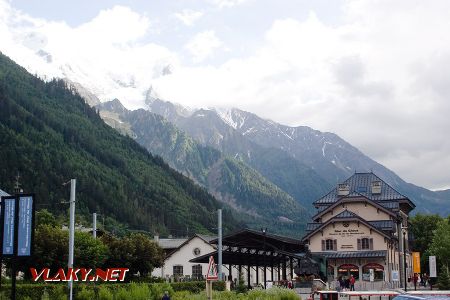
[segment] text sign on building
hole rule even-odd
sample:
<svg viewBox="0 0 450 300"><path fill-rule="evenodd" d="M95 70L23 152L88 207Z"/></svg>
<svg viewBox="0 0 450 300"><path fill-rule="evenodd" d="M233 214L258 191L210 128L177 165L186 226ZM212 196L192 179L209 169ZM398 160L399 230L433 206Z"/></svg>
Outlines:
<svg viewBox="0 0 450 300"><path fill-rule="evenodd" d="M420 252L412 252L413 260L413 273L421 274L420 257Z"/></svg>
<svg viewBox="0 0 450 300"><path fill-rule="evenodd" d="M1 209L2 216L1 220L2 220L3 229L2 250L2 254L8 256L14 255L14 241L15 223L16 197L2 197L2 211Z"/></svg>
<svg viewBox="0 0 450 300"><path fill-rule="evenodd" d="M429 256L429 265L430 273L430 277L437 277L436 264L436 256Z"/></svg>
<svg viewBox="0 0 450 300"><path fill-rule="evenodd" d="M31 256L31 249L33 229L33 214L34 200L32 196L19 196L18 207L18 231L18 241L17 256Z"/></svg>
<svg viewBox="0 0 450 300"><path fill-rule="evenodd" d="M392 280L393 281L397 281L398 283L399 279L399 271L393 270L391 274Z"/></svg>

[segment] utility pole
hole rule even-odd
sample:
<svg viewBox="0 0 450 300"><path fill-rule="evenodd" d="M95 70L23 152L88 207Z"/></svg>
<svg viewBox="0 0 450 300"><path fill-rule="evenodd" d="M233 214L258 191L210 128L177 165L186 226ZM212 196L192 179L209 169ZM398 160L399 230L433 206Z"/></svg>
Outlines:
<svg viewBox="0 0 450 300"><path fill-rule="evenodd" d="M93 235L94 239L96 238L97 234L96 235L97 227L97 214L95 213L93 213Z"/></svg>
<svg viewBox="0 0 450 300"><path fill-rule="evenodd" d="M222 209L218 209L218 277L219 281L223 280L222 275Z"/></svg>
<svg viewBox="0 0 450 300"><path fill-rule="evenodd" d="M69 232L69 250L68 267L69 269L73 268L74 256L74 242L75 220L75 197L76 183L76 179L71 179L70 181L71 185L70 198L70 209ZM73 277L71 277L69 283L69 300L73 300Z"/></svg>
<svg viewBox="0 0 450 300"><path fill-rule="evenodd" d="M406 237L407 227L402 227L403 235L403 259L404 273L405 291L406 293L407 291L407 277L406 256Z"/></svg>

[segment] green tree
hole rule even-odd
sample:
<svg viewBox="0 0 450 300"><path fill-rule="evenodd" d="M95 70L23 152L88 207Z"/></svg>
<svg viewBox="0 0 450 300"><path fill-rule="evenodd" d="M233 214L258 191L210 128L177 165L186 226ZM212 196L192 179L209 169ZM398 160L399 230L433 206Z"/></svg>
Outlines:
<svg viewBox="0 0 450 300"><path fill-rule="evenodd" d="M447 218L438 223L437 229L434 232L434 236L431 244L429 249L429 253L436 256L437 260L441 263L441 265L448 269L450 262L450 224Z"/></svg>
<svg viewBox="0 0 450 300"><path fill-rule="evenodd" d="M414 241L413 250L423 253L428 249L431 244L433 240L434 234L433 232L437 229L438 223L444 219L438 215L430 215L418 214L410 219L411 227L410 229L414 236Z"/></svg>
<svg viewBox="0 0 450 300"><path fill-rule="evenodd" d="M440 290L449 290L450 288L450 276L448 267L443 267L441 273L438 278L438 285Z"/></svg>
<svg viewBox="0 0 450 300"><path fill-rule="evenodd" d="M164 254L162 249L153 241L148 236L138 233L136 233L119 239L111 236L103 236L102 239L104 243L108 245L110 252L109 258L105 262L105 267L125 267L130 269L129 275L139 272L141 276L148 276L154 268L161 267L164 261Z"/></svg>
<svg viewBox="0 0 450 300"><path fill-rule="evenodd" d="M35 232L35 238L34 251L33 255L21 264L21 270L25 272L26 276L30 276L29 268L35 268L39 270L43 268L50 268L53 273L60 268L66 268L68 261L68 231L46 224L44 225L38 225ZM91 268L101 266L108 257L108 250L107 246L103 244L101 240L95 239L88 233L80 232L75 232L74 263L75 267L82 267Z"/></svg>
<svg viewBox="0 0 450 300"><path fill-rule="evenodd" d="M91 268L100 267L108 257L108 248L101 240L93 238L92 234L85 232L80 232L75 232L74 259L74 264L78 267L82 267Z"/></svg>
<svg viewBox="0 0 450 300"><path fill-rule="evenodd" d="M36 212L36 225L49 225L53 227L57 227L58 225L58 223L56 219L53 214L46 209L43 209Z"/></svg>
<svg viewBox="0 0 450 300"><path fill-rule="evenodd" d="M414 237L413 250L421 253L421 264L424 270L426 269L429 254L429 250L430 246L433 242L434 232L437 228L439 222L443 220L442 216L436 215L432 215L418 214L411 218L410 221L411 225L410 229Z"/></svg>

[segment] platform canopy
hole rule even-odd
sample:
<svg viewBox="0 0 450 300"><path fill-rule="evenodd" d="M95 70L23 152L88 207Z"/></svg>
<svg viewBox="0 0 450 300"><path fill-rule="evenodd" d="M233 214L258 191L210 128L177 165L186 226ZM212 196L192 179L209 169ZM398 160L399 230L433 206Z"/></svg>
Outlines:
<svg viewBox="0 0 450 300"><path fill-rule="evenodd" d="M222 258L223 264L268 267L272 267L287 263L290 259L301 259L304 255L306 249L304 244L301 240L273 234L269 234L266 232L249 229L243 229L223 237L222 242ZM189 261L195 263L208 263L211 254L217 262L217 251L215 251L195 258ZM217 245L219 240L215 239L210 243Z"/></svg>

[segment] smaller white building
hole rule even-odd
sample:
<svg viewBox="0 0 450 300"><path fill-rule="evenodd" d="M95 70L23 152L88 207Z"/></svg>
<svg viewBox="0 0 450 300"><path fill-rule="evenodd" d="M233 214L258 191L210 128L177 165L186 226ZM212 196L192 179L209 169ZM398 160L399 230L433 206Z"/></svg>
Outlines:
<svg viewBox="0 0 450 300"><path fill-rule="evenodd" d="M165 239L160 239L155 235L155 241L159 246L164 249L166 257L165 258L163 267L154 269L151 276L154 276L169 279L178 280L183 279L187 280L194 279L201 280L206 276L208 265L206 264L198 264L188 262L193 258L210 253L216 250L214 246L210 244L210 241L216 238L216 236L211 236L196 234L189 238L181 238L175 239L171 238Z"/></svg>

